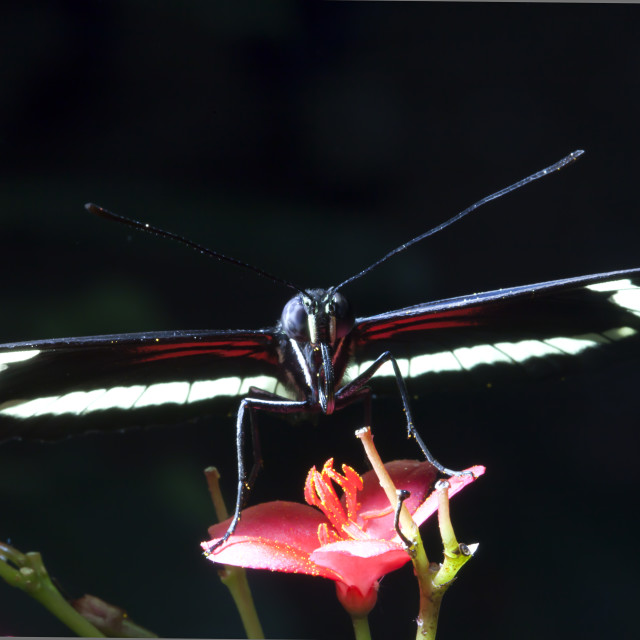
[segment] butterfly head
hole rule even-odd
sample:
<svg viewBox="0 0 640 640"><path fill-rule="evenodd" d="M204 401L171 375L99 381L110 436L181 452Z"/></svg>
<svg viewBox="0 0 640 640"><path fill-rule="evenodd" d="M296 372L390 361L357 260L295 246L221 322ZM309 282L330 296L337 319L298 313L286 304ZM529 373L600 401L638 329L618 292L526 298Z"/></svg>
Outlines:
<svg viewBox="0 0 640 640"><path fill-rule="evenodd" d="M313 289L304 294L298 294L285 305L281 318L281 328L288 337L299 342L306 342L314 345L322 343L332 345L351 331L355 321L354 313L347 299L341 293L331 290Z"/></svg>

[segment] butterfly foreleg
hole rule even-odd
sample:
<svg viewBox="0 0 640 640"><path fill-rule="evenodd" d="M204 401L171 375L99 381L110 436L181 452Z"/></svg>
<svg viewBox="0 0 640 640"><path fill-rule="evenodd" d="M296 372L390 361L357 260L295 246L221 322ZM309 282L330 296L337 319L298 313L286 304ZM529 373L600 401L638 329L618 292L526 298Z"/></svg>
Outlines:
<svg viewBox="0 0 640 640"><path fill-rule="evenodd" d="M249 412L252 441L252 448L253 464L246 483L246 493L251 491L255 483L257 476L264 466L264 462L261 451L261 447L258 426L258 419L256 407L251 407ZM249 388L250 398L255 400L282 401L286 399L279 395L254 386ZM245 506L243 502L241 509Z"/></svg>
<svg viewBox="0 0 640 640"><path fill-rule="evenodd" d="M405 382L396 360L391 352L387 351L380 355L368 368L339 390L336 394L336 398L346 404L352 397L358 394L385 363L390 362L393 369L407 423L407 436L416 440L427 461L442 473L449 476L461 474L459 472L448 469L438 462L428 449L415 427L409 401L409 397Z"/></svg>
<svg viewBox="0 0 640 640"><path fill-rule="evenodd" d="M256 460L249 477L247 477L244 455L245 437L245 417L248 409L250 416L250 420L254 445L254 456L257 437L253 415L255 411L260 410L276 413L292 414L310 409L308 401L292 401L274 395L272 399L246 397L240 403L236 419L236 442L238 481L234 514L225 534L213 545L208 550L209 554L226 542L236 529L241 517L241 511L247 499L249 491L261 465L256 468Z"/></svg>

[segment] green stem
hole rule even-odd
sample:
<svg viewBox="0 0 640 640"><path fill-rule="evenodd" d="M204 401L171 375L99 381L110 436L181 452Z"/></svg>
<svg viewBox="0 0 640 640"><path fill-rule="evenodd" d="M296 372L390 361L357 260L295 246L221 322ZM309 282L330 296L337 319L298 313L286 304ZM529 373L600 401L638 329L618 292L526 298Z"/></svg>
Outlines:
<svg viewBox="0 0 640 640"><path fill-rule="evenodd" d="M80 637L107 637L75 610L51 584L46 585L31 594L38 601L70 629Z"/></svg>
<svg viewBox="0 0 640 640"><path fill-rule="evenodd" d="M457 573L461 568L472 556L478 545L469 545L459 544L456 538L450 518L448 489L450 484L446 481L439 481L436 485L436 490L438 497L438 518L440 531L444 549L444 560L441 566L435 564L429 567L427 571L414 565L420 586L420 613L418 619L417 640L435 640L440 607L444 594L452 583Z"/></svg>
<svg viewBox="0 0 640 640"><path fill-rule="evenodd" d="M54 586L42 561L41 555L35 551L24 554L9 545L0 542L0 576L10 585L21 589L39 602L70 629L79 636L88 637L106 637L100 631L73 608Z"/></svg>
<svg viewBox="0 0 640 640"><path fill-rule="evenodd" d="M224 565L219 572L221 581L229 590L231 594L241 618L246 634L248 638L262 639L265 637L258 616L247 579L246 572L243 568Z"/></svg>
<svg viewBox="0 0 640 640"><path fill-rule="evenodd" d="M418 577L420 588L420 610L417 622L416 640L435 640L440 608L442 600L446 587L439 587L433 584L431 578L433 574L431 567L427 572Z"/></svg>
<svg viewBox="0 0 640 640"><path fill-rule="evenodd" d="M354 630L354 634L355 640L371 640L370 628L368 622L368 616L360 617L352 616L352 621Z"/></svg>
<svg viewBox="0 0 640 640"><path fill-rule="evenodd" d="M245 568L220 564L218 572L222 583L228 588L230 592L242 621L247 638L263 639L264 635L247 579ZM222 522L229 517L219 484L220 475L216 467L208 467L205 471L206 479L218 521Z"/></svg>
<svg viewBox="0 0 640 640"><path fill-rule="evenodd" d="M433 579L434 585L441 587L447 587L452 581L460 569L472 556L478 544L468 546L458 543L450 518L449 501L448 491L450 486L446 480L439 480L435 487L438 497L438 522L444 549L444 560L439 570Z"/></svg>

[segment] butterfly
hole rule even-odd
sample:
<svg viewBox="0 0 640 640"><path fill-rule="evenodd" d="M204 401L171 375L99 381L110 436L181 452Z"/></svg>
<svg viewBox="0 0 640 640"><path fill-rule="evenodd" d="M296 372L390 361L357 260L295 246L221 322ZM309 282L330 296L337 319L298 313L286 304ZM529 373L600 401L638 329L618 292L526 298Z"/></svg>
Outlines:
<svg viewBox="0 0 640 640"><path fill-rule="evenodd" d="M359 273L328 289L306 289L164 230L117 215L95 205L86 205L89 212L177 241L216 258L256 272L295 291L275 326L256 330L169 331L32 341L0 345L0 440L11 438L53 439L92 430L121 429L129 425L180 422L211 412L210 406L221 398L241 397L236 417L238 484L235 517L227 534L234 530L248 487L255 478L258 462L247 474L243 452L248 424L255 438L254 414L260 411L284 414L321 413L328 415L356 401L364 401L366 423L370 422L371 380L391 380L398 389L405 413L408 434L417 440L426 458L445 474L455 474L434 459L414 425L406 379L434 391L477 378L489 383L503 375L542 375L629 356L638 351L640 324L640 268L574 277L429 302L358 319L342 289L401 251L448 226L489 201L554 172L575 161L583 152L576 151L550 166L483 199L452 218L389 253Z"/></svg>

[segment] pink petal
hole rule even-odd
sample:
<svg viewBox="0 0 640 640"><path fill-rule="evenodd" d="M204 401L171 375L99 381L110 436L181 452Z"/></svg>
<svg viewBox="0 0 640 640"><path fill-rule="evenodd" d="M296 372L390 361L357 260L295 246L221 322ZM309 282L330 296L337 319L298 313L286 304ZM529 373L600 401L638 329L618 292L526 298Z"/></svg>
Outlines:
<svg viewBox="0 0 640 640"><path fill-rule="evenodd" d="M484 474L486 469L485 466L477 465L465 470L471 472L472 475L454 476L447 479L450 485L449 494L450 498L476 479L478 477ZM433 513L437 511L438 505L438 499L437 495L434 491L429 497L418 509L413 515L414 520L419 526L430 517Z"/></svg>
<svg viewBox="0 0 640 640"><path fill-rule="evenodd" d="M291 545L273 540L251 537L234 535L220 548L207 558L213 562L255 569L266 569L289 573L300 573L338 580L339 576L330 568L317 565L310 559L309 553ZM210 543L202 543L204 548Z"/></svg>
<svg viewBox="0 0 640 640"><path fill-rule="evenodd" d="M394 509L380 485L374 471L368 471L363 476L364 488L359 497L361 506L358 521L370 537L391 540L397 535L393 527ZM410 512L414 512L429 493L437 476L437 472L431 464L425 461L411 460L395 460L384 465L398 489L405 489L411 492L411 496L404 502Z"/></svg>
<svg viewBox="0 0 640 640"><path fill-rule="evenodd" d="M233 542L238 537L261 539L294 548L308 553L319 546L317 534L319 524L326 523L326 519L321 512L310 506L298 503L282 501L274 501L253 506L242 511L241 519L234 534L221 549ZM207 530L213 541L222 537L227 529L231 519L214 525ZM217 561L221 552L215 551L212 559Z"/></svg>
<svg viewBox="0 0 640 640"><path fill-rule="evenodd" d="M402 566L410 560L410 556L400 543L376 540L359 540L357 541L342 541L329 544L322 547L311 553L310 559L318 567L335 574L334 579L359 589L362 594L368 594L380 577Z"/></svg>

